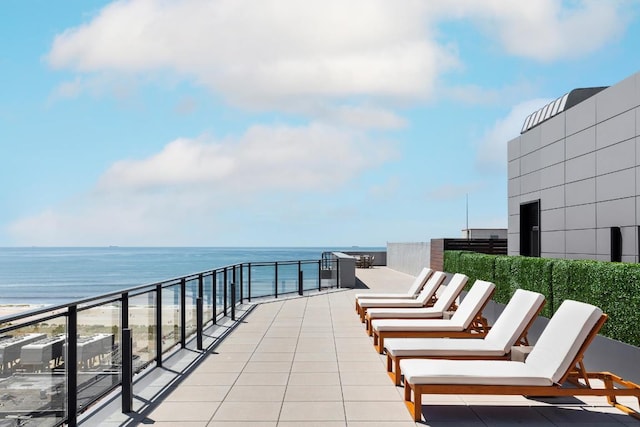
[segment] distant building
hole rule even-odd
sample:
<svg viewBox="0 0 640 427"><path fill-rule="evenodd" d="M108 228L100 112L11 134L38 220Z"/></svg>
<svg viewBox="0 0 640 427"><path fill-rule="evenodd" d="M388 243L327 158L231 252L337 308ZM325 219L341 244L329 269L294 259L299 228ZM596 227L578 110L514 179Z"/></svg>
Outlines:
<svg viewBox="0 0 640 427"><path fill-rule="evenodd" d="M507 239L507 229L481 228L472 228L468 229L462 229L462 239Z"/></svg>
<svg viewBox="0 0 640 427"><path fill-rule="evenodd" d="M523 255L575 259L591 259L633 262L639 261L640 186L640 72L612 86L573 90L530 115L524 122L521 135L508 142L508 255Z"/></svg>

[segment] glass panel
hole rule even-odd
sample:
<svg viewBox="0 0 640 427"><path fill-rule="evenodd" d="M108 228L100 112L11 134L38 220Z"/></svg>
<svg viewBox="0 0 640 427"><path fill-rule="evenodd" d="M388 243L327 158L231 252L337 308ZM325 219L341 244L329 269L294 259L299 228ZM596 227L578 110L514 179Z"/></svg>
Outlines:
<svg viewBox="0 0 640 427"><path fill-rule="evenodd" d="M188 337L196 332L197 322L197 309L198 287L198 278L192 280L186 281L186 293L185 297L186 299L185 303L186 314L185 318L186 322L186 337Z"/></svg>
<svg viewBox="0 0 640 427"><path fill-rule="evenodd" d="M212 286L213 280L213 275L209 275L204 277L203 284L204 289L203 290L204 299L203 310L203 315L205 324L209 321L213 319L214 313L213 290Z"/></svg>
<svg viewBox="0 0 640 427"><path fill-rule="evenodd" d="M146 293L129 298L129 327L132 331L133 341L134 372L138 372L148 364L155 360L156 354L156 310L157 299L155 291Z"/></svg>
<svg viewBox="0 0 640 427"><path fill-rule="evenodd" d="M121 381L120 370L121 361L120 342L120 329L121 307L120 302L115 302L79 311L77 317L78 322L77 331L77 360L78 408L82 409L118 385Z"/></svg>
<svg viewBox="0 0 640 427"><path fill-rule="evenodd" d="M173 285L162 289L162 346L163 352L180 342L181 315L180 312L180 285Z"/></svg>
<svg viewBox="0 0 640 427"><path fill-rule="evenodd" d="M297 293L298 291L298 263L290 263L285 264L283 263L278 265L278 294Z"/></svg>
<svg viewBox="0 0 640 427"><path fill-rule="evenodd" d="M251 294L252 298L255 298L274 295L275 291L275 266L272 264L262 265L251 264Z"/></svg>
<svg viewBox="0 0 640 427"><path fill-rule="evenodd" d="M64 361L64 353L66 338L67 320L66 316L61 316L41 322L9 331L3 331L1 327L6 325L0 325L0 394L2 398L0 410L0 426L28 425L37 425L50 426L60 424L67 416L67 379ZM24 323L34 319L24 319L19 322Z"/></svg>
<svg viewBox="0 0 640 427"><path fill-rule="evenodd" d="M303 274L303 290L318 290L318 265L317 261L312 263L303 263L301 267Z"/></svg>

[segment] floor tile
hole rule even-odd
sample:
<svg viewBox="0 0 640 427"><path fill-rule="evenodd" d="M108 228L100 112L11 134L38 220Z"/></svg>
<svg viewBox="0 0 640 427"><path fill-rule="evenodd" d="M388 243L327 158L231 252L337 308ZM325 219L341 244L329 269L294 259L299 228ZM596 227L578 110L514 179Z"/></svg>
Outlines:
<svg viewBox="0 0 640 427"><path fill-rule="evenodd" d="M316 385L312 386L306 385L289 385L286 390L285 401L342 401L343 397L341 387L338 385Z"/></svg>
<svg viewBox="0 0 640 427"><path fill-rule="evenodd" d="M394 402L344 402L347 419L349 421L411 421L412 419L406 407L402 401Z"/></svg>
<svg viewBox="0 0 640 427"><path fill-rule="evenodd" d="M280 421L298 421L302 422L313 421L341 421L345 420L344 408L342 402L297 402L285 401L282 406L282 411L280 417Z"/></svg>
<svg viewBox="0 0 640 427"><path fill-rule="evenodd" d="M277 421L278 419L282 403L280 402L252 402L248 404L245 402L223 402L213 416L213 421L244 421Z"/></svg>
<svg viewBox="0 0 640 427"><path fill-rule="evenodd" d="M286 386L270 385L266 386L258 385L234 385L229 391L224 401L235 402L283 402Z"/></svg>
<svg viewBox="0 0 640 427"><path fill-rule="evenodd" d="M197 421L203 421L208 422L214 414L220 402L172 402L166 401L155 409L146 418L158 422L174 422Z"/></svg>

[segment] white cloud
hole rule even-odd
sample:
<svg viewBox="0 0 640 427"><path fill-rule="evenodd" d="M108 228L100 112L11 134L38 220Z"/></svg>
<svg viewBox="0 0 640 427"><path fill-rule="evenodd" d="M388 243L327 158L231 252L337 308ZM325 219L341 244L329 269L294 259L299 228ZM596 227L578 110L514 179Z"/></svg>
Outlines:
<svg viewBox="0 0 640 427"><path fill-rule="evenodd" d="M270 189L302 191L312 189L330 188L344 182L365 169L377 165L393 156L393 150L388 143L369 139L365 134L318 123L302 127L280 126L253 126L240 138L217 141L204 137L197 139L177 139L166 146L158 153L144 160L125 160L115 163L102 177L97 187L98 191L118 191L137 192L170 187L217 186L245 192L254 192Z"/></svg>
<svg viewBox="0 0 640 427"><path fill-rule="evenodd" d="M37 214L19 220L10 225L9 232L18 245L98 245L121 244L151 245L166 244L213 244L218 236L228 233L234 217L243 217L244 233L249 235L255 224L255 215L283 218L290 211L291 201L301 197L320 206L327 197L335 198L345 184L366 170L374 168L396 157L395 151L389 143L372 139L365 134L317 123L299 127L277 126L254 126L238 137L218 140L206 136L195 139L180 138L167 144L160 152L141 160L122 160L111 166L101 177L92 191ZM275 203L285 199L288 203Z"/></svg>
<svg viewBox="0 0 640 427"><path fill-rule="evenodd" d="M435 201L442 201L459 199L464 197L469 194L477 191L483 187L482 183L476 182L477 183L456 184L448 183L432 189L427 193L427 197Z"/></svg>
<svg viewBox="0 0 640 427"><path fill-rule="evenodd" d="M476 165L483 171L504 171L507 166L507 148L508 142L519 135L526 117L533 112L550 102L553 99L533 99L518 104L513 107L506 116L500 119L496 120L492 127L486 131L478 144L476 158Z"/></svg>
<svg viewBox="0 0 640 427"><path fill-rule="evenodd" d="M58 34L46 59L53 67L71 69L81 73L109 73L139 75L170 72L203 85L237 104L258 108L275 106L289 108L310 98L338 99L356 96L415 100L431 96L439 75L458 63L455 40L437 40L437 23L453 20L468 20L500 43L508 53L543 61L581 56L600 48L623 32L628 21L625 2L538 0L534 2L515 2L507 0L466 0L427 2L412 0L392 2L382 0L324 1L270 0L255 2L247 0L200 1L120 0L106 6L89 22ZM62 84L61 92L76 91L77 82Z"/></svg>
<svg viewBox="0 0 640 427"><path fill-rule="evenodd" d="M596 51L623 33L630 19L628 7L632 2L622 0L618 1L581 0L575 1L549 0L540 0L525 2L518 2L506 0L488 0L480 2L473 0L458 0L456 1L442 1L432 4L432 11L441 19L467 19L477 24L482 31L499 42L507 53L540 61L549 61L567 58L575 58Z"/></svg>
<svg viewBox="0 0 640 427"><path fill-rule="evenodd" d="M329 108L323 111L319 111L313 115L321 117L325 120L331 121L343 125L356 128L367 129L397 129L405 127L407 124L406 120L392 111L371 106L344 105L333 108Z"/></svg>
<svg viewBox="0 0 640 427"><path fill-rule="evenodd" d="M306 2L275 0L255 2L244 0L199 1L195 0L175 1L132 0L115 2L107 6L90 22L67 30L55 38L48 60L55 68L69 68L85 74L106 71L129 74L169 71L196 81L236 103L250 106L285 105L293 99L308 97L336 98L358 96L414 98L431 94L436 77L456 60L451 53L434 42L425 23L425 8L420 1L387 2L382 0L371 0Z"/></svg>

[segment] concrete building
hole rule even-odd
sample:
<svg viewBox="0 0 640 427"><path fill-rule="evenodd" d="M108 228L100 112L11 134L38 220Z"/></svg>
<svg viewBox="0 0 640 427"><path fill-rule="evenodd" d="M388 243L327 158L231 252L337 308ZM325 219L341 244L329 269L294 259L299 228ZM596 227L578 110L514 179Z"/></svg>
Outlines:
<svg viewBox="0 0 640 427"><path fill-rule="evenodd" d="M501 228L470 228L468 229L463 229L462 231L461 238L466 239L507 239L507 234L508 230Z"/></svg>
<svg viewBox="0 0 640 427"><path fill-rule="evenodd" d="M639 262L640 185L640 72L612 86L574 90L529 115L524 122L521 135L508 142L508 195L509 199L508 254L574 259L590 259Z"/></svg>

